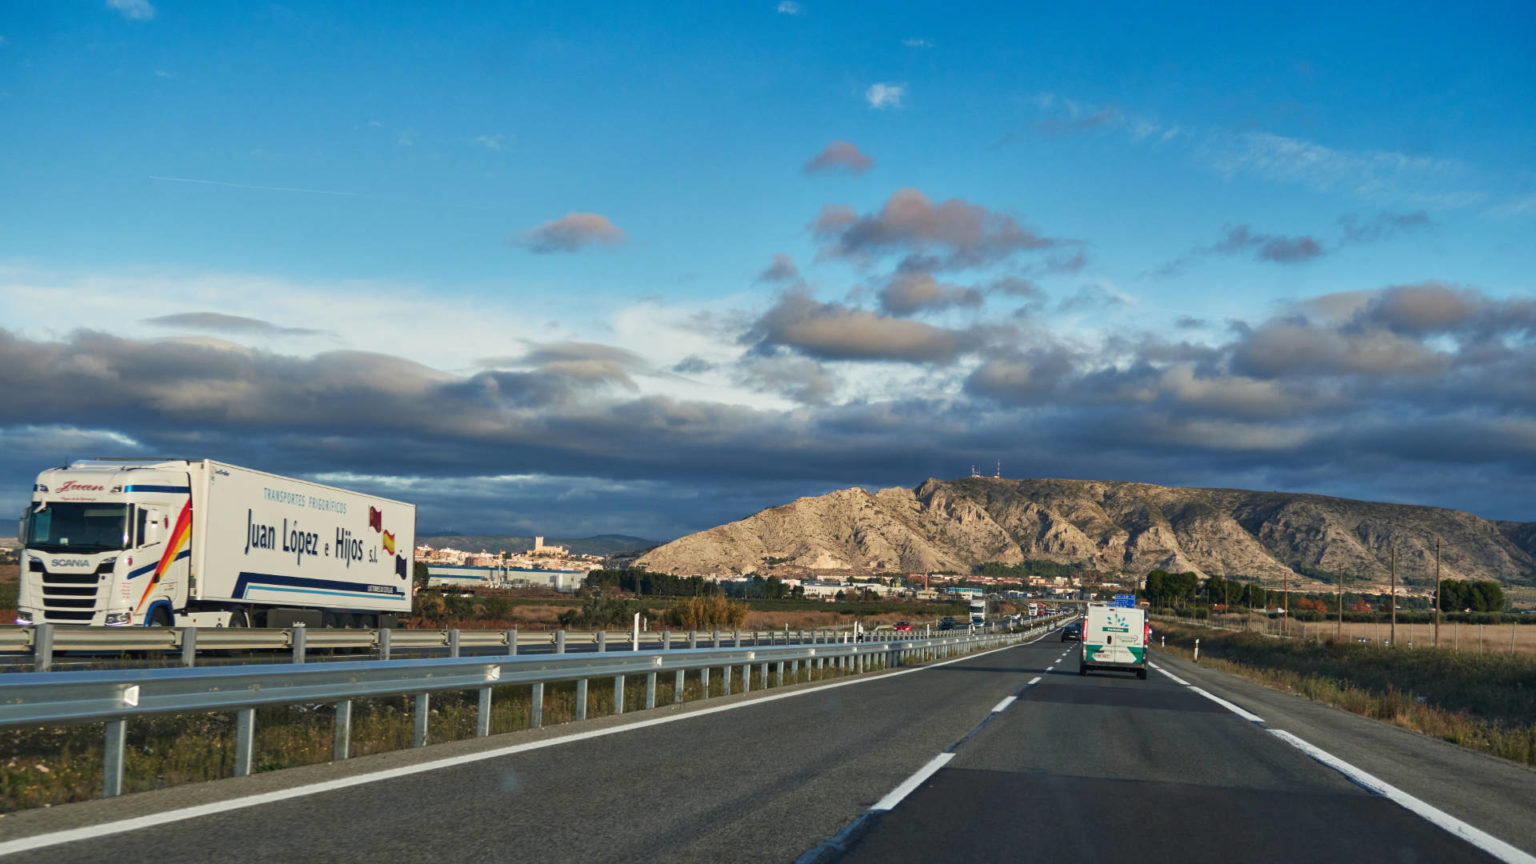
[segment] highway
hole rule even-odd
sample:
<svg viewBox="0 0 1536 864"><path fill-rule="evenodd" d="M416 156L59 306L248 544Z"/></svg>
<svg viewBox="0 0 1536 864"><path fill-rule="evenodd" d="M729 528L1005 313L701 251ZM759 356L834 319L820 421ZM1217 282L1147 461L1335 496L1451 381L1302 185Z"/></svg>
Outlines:
<svg viewBox="0 0 1536 864"><path fill-rule="evenodd" d="M282 772L8 815L0 820L0 850L16 861L421 861L848 861L1020 859L1050 861L1531 861L1517 849L1536 850L1536 772L1215 673L1160 653L1149 681L1111 674L1082 677L1055 633L1042 641L927 668L769 692L768 699L738 697ZM1423 802L1429 815L1454 829L1463 823L1491 854L1322 762L1309 746L1353 772ZM1194 685L1248 716L1193 690Z"/></svg>

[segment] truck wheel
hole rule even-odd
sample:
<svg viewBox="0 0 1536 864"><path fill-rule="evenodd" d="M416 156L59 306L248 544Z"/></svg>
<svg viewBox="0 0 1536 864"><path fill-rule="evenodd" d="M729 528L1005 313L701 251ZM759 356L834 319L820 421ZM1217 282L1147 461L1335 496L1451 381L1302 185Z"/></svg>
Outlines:
<svg viewBox="0 0 1536 864"><path fill-rule="evenodd" d="M1141 668L1137 670L1137 677L1141 680L1147 680L1148 676L1148 672L1145 668Z"/></svg>
<svg viewBox="0 0 1536 864"><path fill-rule="evenodd" d="M1079 676L1085 676L1087 671L1087 667L1080 664L1078 672Z"/></svg>
<svg viewBox="0 0 1536 864"><path fill-rule="evenodd" d="M230 628L248 628L250 624L248 613L243 609L234 609L231 613L231 617L228 626Z"/></svg>

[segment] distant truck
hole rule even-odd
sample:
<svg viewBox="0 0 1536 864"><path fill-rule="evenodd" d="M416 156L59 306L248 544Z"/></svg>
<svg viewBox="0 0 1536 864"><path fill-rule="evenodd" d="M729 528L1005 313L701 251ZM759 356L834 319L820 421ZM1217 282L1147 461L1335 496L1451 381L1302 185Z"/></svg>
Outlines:
<svg viewBox="0 0 1536 864"><path fill-rule="evenodd" d="M969 602L970 624L979 626L986 624L987 608L987 602L984 597L973 597Z"/></svg>
<svg viewBox="0 0 1536 864"><path fill-rule="evenodd" d="M1113 670L1134 671L1141 680L1148 678L1146 651L1149 634L1146 613L1144 609L1097 605L1091 605L1087 609L1082 628L1079 674L1084 675L1091 670Z"/></svg>
<svg viewBox="0 0 1536 864"><path fill-rule="evenodd" d="M38 474L30 504L22 516L18 624L268 627L311 626L388 627L410 609L416 512L414 505L208 460L110 460L80 461Z"/></svg>

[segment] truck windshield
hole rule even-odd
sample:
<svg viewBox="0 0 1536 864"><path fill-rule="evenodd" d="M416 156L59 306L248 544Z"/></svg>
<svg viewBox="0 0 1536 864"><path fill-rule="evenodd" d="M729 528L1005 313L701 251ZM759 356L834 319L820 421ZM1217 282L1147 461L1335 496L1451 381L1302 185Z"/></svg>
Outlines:
<svg viewBox="0 0 1536 864"><path fill-rule="evenodd" d="M27 548L50 552L70 552L85 553L127 549L129 505L70 502L49 503L41 512L30 507L27 516L24 543Z"/></svg>

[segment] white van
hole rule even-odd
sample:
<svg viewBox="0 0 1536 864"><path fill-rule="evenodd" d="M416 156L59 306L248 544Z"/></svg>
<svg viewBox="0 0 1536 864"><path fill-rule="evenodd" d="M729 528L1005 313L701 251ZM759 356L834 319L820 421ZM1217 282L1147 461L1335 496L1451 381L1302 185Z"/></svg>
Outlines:
<svg viewBox="0 0 1536 864"><path fill-rule="evenodd" d="M1146 611L1141 609L1097 605L1089 606L1083 622L1079 674L1083 675L1094 669L1134 671L1139 679L1147 679L1146 653L1148 630Z"/></svg>

